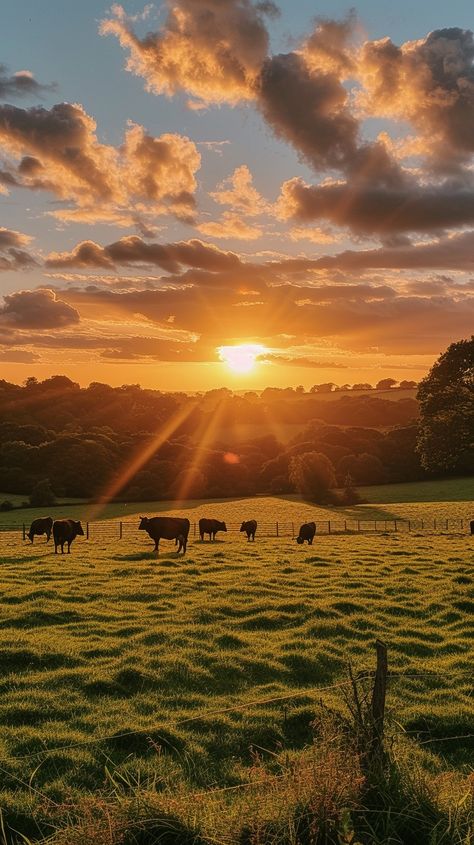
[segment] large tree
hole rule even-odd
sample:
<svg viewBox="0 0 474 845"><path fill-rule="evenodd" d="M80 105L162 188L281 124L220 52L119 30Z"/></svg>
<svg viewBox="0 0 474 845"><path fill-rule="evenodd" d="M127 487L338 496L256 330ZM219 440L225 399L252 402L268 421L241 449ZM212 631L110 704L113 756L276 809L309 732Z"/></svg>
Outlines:
<svg viewBox="0 0 474 845"><path fill-rule="evenodd" d="M452 472L469 473L474 471L474 336L469 340L464 340L451 344L434 365L427 376L420 383L418 393L421 414L417 447L423 468L435 472Z"/></svg>
<svg viewBox="0 0 474 845"><path fill-rule="evenodd" d="M336 486L336 478L333 464L327 456L319 452L311 451L291 457L289 469L289 478L296 491L300 493L311 501L325 503L331 499L330 489Z"/></svg>

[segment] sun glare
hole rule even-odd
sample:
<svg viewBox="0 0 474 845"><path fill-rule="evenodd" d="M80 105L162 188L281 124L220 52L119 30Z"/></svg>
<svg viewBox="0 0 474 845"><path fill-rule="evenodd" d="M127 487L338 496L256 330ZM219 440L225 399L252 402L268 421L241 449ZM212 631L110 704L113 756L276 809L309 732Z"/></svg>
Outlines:
<svg viewBox="0 0 474 845"><path fill-rule="evenodd" d="M248 373L254 368L257 357L262 354L265 350L263 346L256 344L242 344L234 346L223 346L218 348L218 353L221 360L226 363L231 370L236 373Z"/></svg>

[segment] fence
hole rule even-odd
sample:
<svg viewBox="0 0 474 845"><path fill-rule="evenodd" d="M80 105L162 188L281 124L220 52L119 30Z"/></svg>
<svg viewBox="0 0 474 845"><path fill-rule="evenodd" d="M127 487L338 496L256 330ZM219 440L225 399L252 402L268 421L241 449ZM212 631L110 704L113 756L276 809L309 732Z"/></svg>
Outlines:
<svg viewBox="0 0 474 845"><path fill-rule="evenodd" d="M316 535L369 534L424 532L437 533L470 533L470 521L466 519L454 518L417 519L335 520L320 520L316 522ZM83 526L86 539L105 539L116 540L138 538L138 520L98 520L84 523ZM300 522L272 521L272 522L258 522L257 534L258 538L293 538L298 537ZM12 523L0 524L0 533L20 533L26 540L29 524ZM241 522L226 523L228 534L239 534ZM189 538L199 538L199 525L197 521L190 524Z"/></svg>

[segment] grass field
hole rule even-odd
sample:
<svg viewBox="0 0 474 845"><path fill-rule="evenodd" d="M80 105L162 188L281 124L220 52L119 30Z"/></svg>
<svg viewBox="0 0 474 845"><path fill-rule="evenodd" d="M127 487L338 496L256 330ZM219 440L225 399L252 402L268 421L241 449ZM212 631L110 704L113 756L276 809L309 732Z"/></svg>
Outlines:
<svg viewBox="0 0 474 845"><path fill-rule="evenodd" d="M373 667L373 646L376 636L388 642L390 668L398 673L421 673L421 677L393 677L389 690L389 733L399 737L404 730L425 743L426 768L467 772L474 756L474 739L456 740L452 737L474 734L472 669L474 622L474 543L468 535L421 533L317 537L313 546L299 546L289 538L261 539L252 545L234 532L211 544L191 538L185 558L176 556L172 543L164 543L159 558L133 518L122 542L103 535L89 541L78 537L69 556L55 556L42 539L31 546L13 534L0 535L2 570L0 664L1 668L0 805L10 826L32 837L65 826L91 796L110 794L111 784L125 794L168 795L170 787L203 790L212 786L229 787L247 781L255 766L256 749L264 766L311 743L311 727L320 699L337 711L342 707L341 689L313 690L346 680L348 659L357 670ZM192 521L204 513L236 522L251 513L261 520L276 519L279 513L304 519L320 509L280 498L203 504L182 510ZM411 511L469 517L470 504L410 504ZM239 709L241 703L298 692L296 699ZM403 513L408 504L377 508L377 513ZM215 715L210 712L234 706L238 709Z"/></svg>
<svg viewBox="0 0 474 845"><path fill-rule="evenodd" d="M254 517L267 522L285 522L308 518L325 521L403 519L461 519L468 520L474 518L474 477L423 482L374 486L359 489L361 494L369 504L348 508L321 507L303 503L297 495L274 497L254 497L249 499L191 500L183 502L177 511L176 504L164 501L152 502L113 503L100 507L78 499L76 504L59 503L52 508L19 508L6 512L0 512L0 527L29 525L34 518L44 516L47 511L55 518L67 517L84 520L135 520L138 515L165 512L189 513L191 519L206 515L235 522ZM0 501L14 497L0 493ZM19 503L27 497L18 496Z"/></svg>

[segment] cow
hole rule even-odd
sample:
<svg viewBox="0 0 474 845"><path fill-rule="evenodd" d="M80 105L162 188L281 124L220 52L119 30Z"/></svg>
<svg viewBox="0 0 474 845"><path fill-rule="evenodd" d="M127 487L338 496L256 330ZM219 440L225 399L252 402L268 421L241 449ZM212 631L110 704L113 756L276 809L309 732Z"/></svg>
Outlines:
<svg viewBox="0 0 474 845"><path fill-rule="evenodd" d="M199 533L202 542L204 539L204 535L208 533L210 538L214 541L216 537L216 533L219 531L227 532L226 523L215 519L211 519L201 518L199 521Z"/></svg>
<svg viewBox="0 0 474 845"><path fill-rule="evenodd" d="M71 544L76 536L84 536L84 532L80 521L75 521L71 519L62 519L60 520L55 520L53 524L52 530L55 547L55 554L57 554L59 545L61 548L61 554L64 554L64 546L67 542L68 549L67 550L69 555Z"/></svg>
<svg viewBox="0 0 474 845"><path fill-rule="evenodd" d="M34 535L39 536L46 534L47 539L46 542L49 542L52 533L53 521L52 517L48 516L49 517L38 518L33 520L27 535L32 544L34 541Z"/></svg>
<svg viewBox="0 0 474 845"><path fill-rule="evenodd" d="M303 544L306 540L310 546L313 542L316 531L316 526L315 522L311 522L302 524L299 530L299 534L296 539L298 544Z"/></svg>
<svg viewBox="0 0 474 845"><path fill-rule="evenodd" d="M175 545L178 545L177 552L183 551L183 555L186 553L187 543L190 526L190 522L187 518L165 517L152 517L140 516L139 530L146 531L155 544L154 551L159 552L159 543L161 539L175 540Z"/></svg>
<svg viewBox="0 0 474 845"><path fill-rule="evenodd" d="M256 520L251 520L247 521L243 521L240 530L241 533L245 532L247 536L247 540L250 541L250 540L255 541L255 535L257 528L257 524Z"/></svg>

